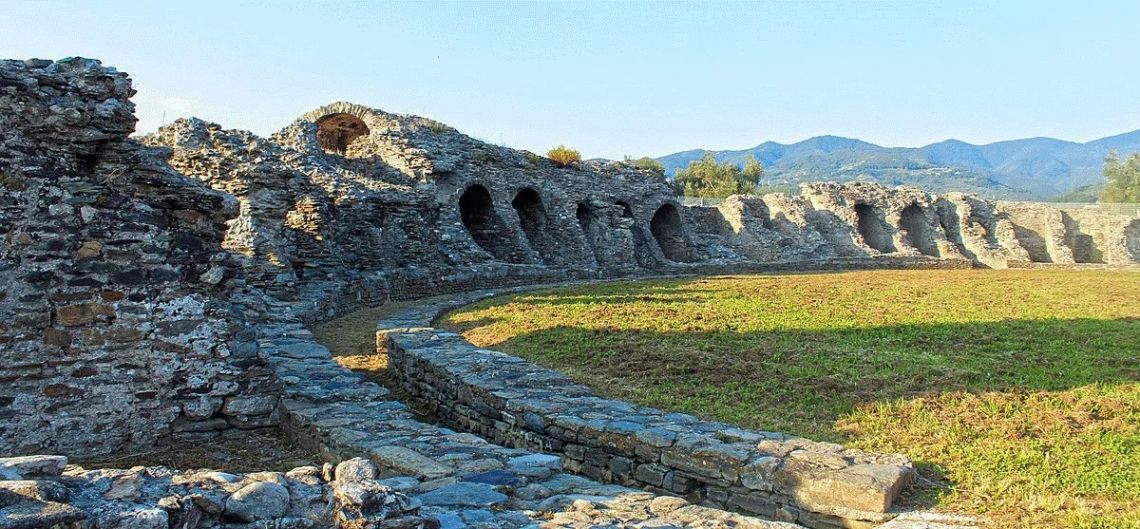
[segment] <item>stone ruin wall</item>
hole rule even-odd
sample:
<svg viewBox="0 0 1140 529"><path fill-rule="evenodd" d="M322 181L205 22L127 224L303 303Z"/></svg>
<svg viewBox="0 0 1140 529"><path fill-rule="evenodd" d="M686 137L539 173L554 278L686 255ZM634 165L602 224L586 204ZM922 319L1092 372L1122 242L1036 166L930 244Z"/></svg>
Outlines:
<svg viewBox="0 0 1140 529"><path fill-rule="evenodd" d="M208 430L270 424L276 404L273 383L263 369L238 313L226 300L235 283L232 259L219 246L227 218L237 213L233 199L178 174L127 137L135 124L128 76L87 59L60 61L0 61L0 225L0 365L0 453L60 452L95 453L152 445L157 439Z"/></svg>
<svg viewBox="0 0 1140 529"><path fill-rule="evenodd" d="M911 187L887 188L878 184L858 183L842 184L804 184L801 197L775 194L758 197L732 196L716 207L687 207L697 232L694 244L704 244L709 254L765 262L784 262L844 258L880 258L884 256L947 259L965 259L980 267L999 268L1034 266L1038 264L1079 265L1133 265L1140 261L1137 250L1139 218L1100 210L1094 207L1061 209L1038 203L994 202L958 193L931 195Z"/></svg>
<svg viewBox="0 0 1140 529"><path fill-rule="evenodd" d="M268 139L194 119L180 120L138 140L128 138L135 124L128 76L89 59L0 62L0 165L4 193L0 198L0 278L5 286L0 302L0 453L62 452L93 455L170 438L208 438L227 428L274 425L281 384L266 370L251 334L278 302L296 299L308 288L347 289L380 281L373 303L395 294L426 295L438 284L492 286L516 282L694 272L744 270L758 263L782 263L814 269L834 263L895 259L963 261L996 268L1037 261L1120 264L1140 261L1140 219L993 202L964 194L930 195L919 190L864 184L805 185L801 196L731 197L718 207L684 207L651 175L620 163L587 162L567 169L527 152L486 144L429 119L388 113L348 103L336 103L311 112Z"/></svg>

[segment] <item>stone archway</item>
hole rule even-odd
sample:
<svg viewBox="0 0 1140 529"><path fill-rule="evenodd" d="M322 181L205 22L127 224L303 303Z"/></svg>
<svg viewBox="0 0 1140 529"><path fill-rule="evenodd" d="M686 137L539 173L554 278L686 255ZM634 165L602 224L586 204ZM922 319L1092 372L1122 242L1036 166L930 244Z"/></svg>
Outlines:
<svg viewBox="0 0 1140 529"><path fill-rule="evenodd" d="M317 134L317 141L323 151L333 154L345 155L353 141L370 134L370 130L364 121L360 118L351 114L343 113L334 113L322 117L316 121L318 127Z"/></svg>
<svg viewBox="0 0 1140 529"><path fill-rule="evenodd" d="M512 205L518 216L520 225L530 246L541 258L545 263L556 250L551 244L551 239L546 231L546 212L541 197L537 191L531 188L524 188L518 192L512 201Z"/></svg>
<svg viewBox="0 0 1140 529"><path fill-rule="evenodd" d="M938 257L939 252L936 240L936 229L932 228L921 206L916 203L912 203L901 211L899 223L899 228L904 234L907 243L924 255Z"/></svg>
<svg viewBox="0 0 1140 529"><path fill-rule="evenodd" d="M665 257L671 261L682 262L692 262L691 251L684 234L680 213L673 204L663 204L655 213L650 222L650 230Z"/></svg>
<svg viewBox="0 0 1140 529"><path fill-rule="evenodd" d="M865 244L883 254L892 253L896 251L890 231L880 209L866 204L857 204L854 209L857 217L856 227Z"/></svg>
<svg viewBox="0 0 1140 529"><path fill-rule="evenodd" d="M514 254L510 234L505 224L496 213L490 193L484 186L476 184L468 187L460 197L458 205L462 222L477 244L497 259L512 262L518 261Z"/></svg>

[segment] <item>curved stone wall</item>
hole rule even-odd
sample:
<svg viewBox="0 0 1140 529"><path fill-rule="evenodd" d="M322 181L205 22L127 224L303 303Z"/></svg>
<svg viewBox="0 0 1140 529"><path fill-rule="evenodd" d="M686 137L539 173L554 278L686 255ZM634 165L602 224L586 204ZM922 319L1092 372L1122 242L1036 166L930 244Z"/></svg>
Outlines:
<svg viewBox="0 0 1140 529"><path fill-rule="evenodd" d="M772 432L757 432L599 397L559 373L497 351L475 347L456 334L431 328L430 324L445 310L502 292L487 291L439 299L403 311L378 323L378 347L384 350L400 386L447 425L511 446L559 454L566 469L596 479L685 497L690 501L820 528L882 523L896 516L889 510L896 496L913 475L912 463L900 455L878 455Z"/></svg>
<svg viewBox="0 0 1140 529"><path fill-rule="evenodd" d="M442 278L413 278L379 277L347 287L336 284L309 284L295 301L275 304L270 310L274 320L258 326L260 348L284 386L281 407L282 427L332 461L362 456L375 463L381 471L381 483L410 498L419 509L414 513L448 527L532 528L541 523L545 527L580 529L611 525L626 528L659 526L698 529L802 529L801 525L766 520L699 505L680 499L589 479L568 473L560 457L492 443L476 435L423 422L402 403L392 399L388 390L336 363L327 349L315 341L306 327L329 316L380 300L422 297L433 292L468 292L491 284L553 282L556 278L541 275L539 268L501 267L493 265Z"/></svg>

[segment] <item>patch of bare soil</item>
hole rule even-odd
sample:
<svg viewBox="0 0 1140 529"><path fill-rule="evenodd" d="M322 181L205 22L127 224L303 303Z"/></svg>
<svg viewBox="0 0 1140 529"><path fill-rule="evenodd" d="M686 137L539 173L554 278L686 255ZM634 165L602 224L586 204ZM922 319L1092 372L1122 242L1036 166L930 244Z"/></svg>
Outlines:
<svg viewBox="0 0 1140 529"><path fill-rule="evenodd" d="M210 469L238 473L262 471L286 471L300 466L319 465L322 461L317 453L298 444L278 428L263 428L254 430L236 430L228 431L216 440L171 443L142 451L109 455L100 457L72 459L72 463L88 469L103 468L120 468L138 466L163 466L181 470Z"/></svg>

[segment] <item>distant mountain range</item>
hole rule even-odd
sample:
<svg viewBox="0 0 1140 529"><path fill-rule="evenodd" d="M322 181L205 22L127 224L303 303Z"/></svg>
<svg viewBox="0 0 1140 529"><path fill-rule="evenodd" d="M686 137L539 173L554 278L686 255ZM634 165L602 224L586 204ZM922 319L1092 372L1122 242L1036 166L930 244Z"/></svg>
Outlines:
<svg viewBox="0 0 1140 529"><path fill-rule="evenodd" d="M1049 138L1032 138L976 145L956 140L948 140L918 148L884 147L859 140L834 136L822 136L787 145L768 141L750 149L731 151L713 151L718 162L730 161L742 165L750 154L763 163L765 171L762 184L776 189L797 187L801 182L865 180L890 185L914 185L931 192L964 191L994 198L1046 200L1103 182L1103 162L1109 151L1114 149L1123 156L1140 151L1140 130L1083 143L1078 143ZM663 164L668 175L702 157L707 150L696 149L656 158Z"/></svg>

